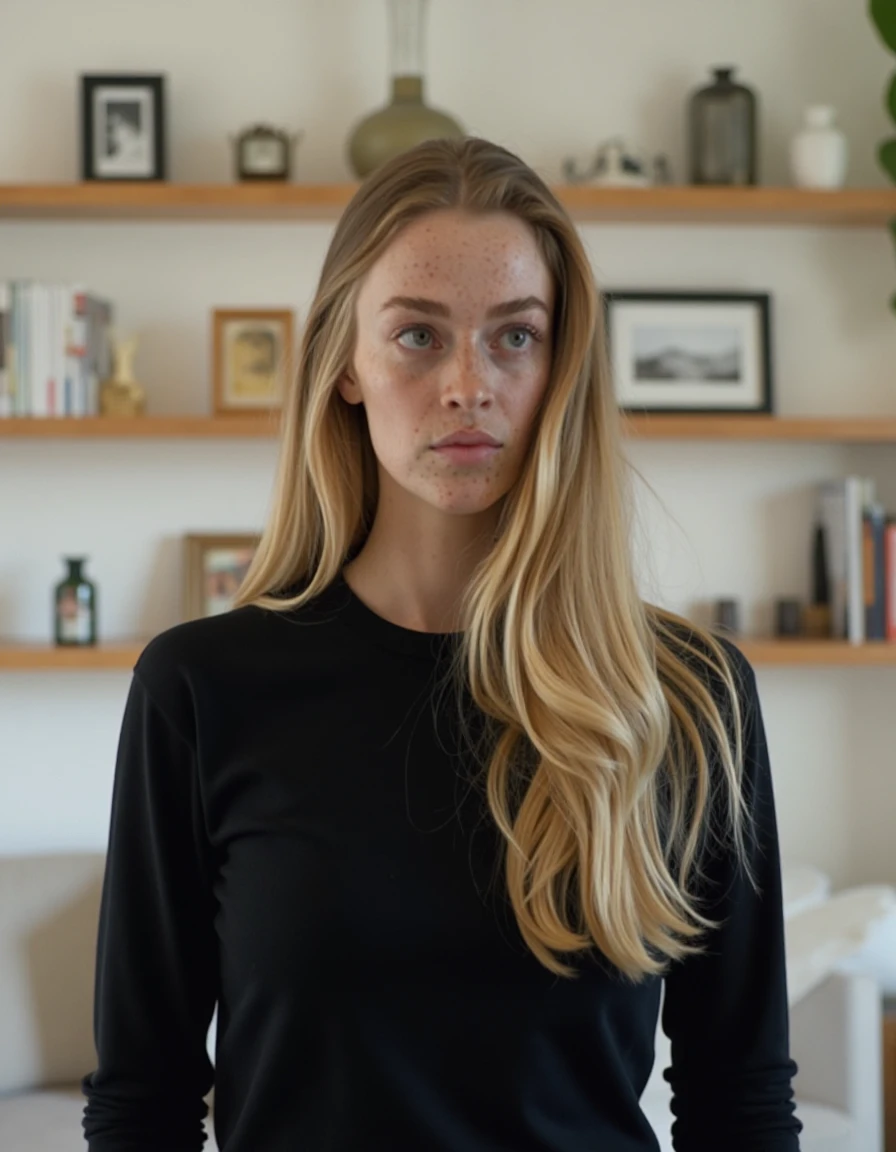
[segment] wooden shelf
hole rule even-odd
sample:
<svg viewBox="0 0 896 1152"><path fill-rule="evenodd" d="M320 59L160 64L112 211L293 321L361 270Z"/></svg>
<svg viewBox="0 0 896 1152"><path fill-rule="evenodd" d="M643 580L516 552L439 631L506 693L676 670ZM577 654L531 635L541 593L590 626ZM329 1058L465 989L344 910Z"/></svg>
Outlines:
<svg viewBox="0 0 896 1152"><path fill-rule="evenodd" d="M650 223L749 224L779 225L877 227L885 225L896 215L896 189L848 189L824 191L784 187L724 188L684 186L669 186L641 189L607 189L575 185L555 187L554 191L574 218L583 220Z"/></svg>
<svg viewBox="0 0 896 1152"><path fill-rule="evenodd" d="M781 441L871 443L896 443L896 416L840 417L782 417L763 415L747 415L739 416L650 414L625 416L622 423L631 436L642 439Z"/></svg>
<svg viewBox="0 0 896 1152"><path fill-rule="evenodd" d="M123 220L325 220L338 218L358 186L345 184L192 184L124 182L86 182L82 183L38 185L0 185L0 218L30 219Z"/></svg>
<svg viewBox="0 0 896 1152"><path fill-rule="evenodd" d="M792 639L772 638L764 639L732 638L737 645L752 664L759 665L867 666L896 666L896 642L870 642L853 646L846 641L796 638Z"/></svg>
<svg viewBox="0 0 896 1152"><path fill-rule="evenodd" d="M624 432L634 438L661 440L729 440L853 443L896 443L896 417L820 417L816 418L764 416L638 415L623 419ZM82 439L105 438L193 438L202 439L275 437L279 429L279 413L268 416L147 416L136 418L95 417L77 418L28 418L0 419L0 438Z"/></svg>
<svg viewBox="0 0 896 1152"><path fill-rule="evenodd" d="M854 646L842 641L796 639L792 640L743 638L734 640L753 665L863 666L896 666L896 642L868 643ZM0 642L0 671L105 670L131 671L146 644L146 640L123 640L82 648L58 648L51 644L32 642Z"/></svg>
<svg viewBox="0 0 896 1152"><path fill-rule="evenodd" d="M202 439L275 437L279 429L279 412L269 416L235 416L223 417L201 416L88 417L80 418L37 418L25 417L0 420L0 438L79 439L112 438L195 438Z"/></svg>
<svg viewBox="0 0 896 1152"><path fill-rule="evenodd" d="M137 640L123 641L100 644L94 647L57 647L52 644L32 642L0 642L0 670L31 671L72 670L131 670L147 642Z"/></svg>
<svg viewBox="0 0 896 1152"><path fill-rule="evenodd" d="M204 184L88 182L33 185L0 185L0 219L187 220L336 220L358 188L358 184L294 184L234 183ZM723 224L773 224L824 226L880 227L896 216L896 188L812 190L787 187L757 187L731 188L676 185L630 189L558 184L552 189L575 219L613 222Z"/></svg>

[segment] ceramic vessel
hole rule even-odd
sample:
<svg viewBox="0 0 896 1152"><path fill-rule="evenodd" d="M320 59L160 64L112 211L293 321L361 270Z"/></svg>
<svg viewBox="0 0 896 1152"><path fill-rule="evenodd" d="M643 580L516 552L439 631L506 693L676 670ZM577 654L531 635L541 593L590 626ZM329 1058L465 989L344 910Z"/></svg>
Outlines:
<svg viewBox="0 0 896 1152"><path fill-rule="evenodd" d="M806 108L804 128L796 134L791 143L790 154L791 173L795 184L800 187L826 189L834 189L842 187L845 181L848 163L848 146L845 134L834 125L835 113L832 107L825 105L814 105Z"/></svg>
<svg viewBox="0 0 896 1152"><path fill-rule="evenodd" d="M464 130L454 118L427 105L424 98L424 33L428 0L387 0L391 43L391 103L361 120L354 129L348 143L348 156L352 171L362 179L386 161L428 139L465 136Z"/></svg>
<svg viewBox="0 0 896 1152"><path fill-rule="evenodd" d="M689 104L690 182L699 185L755 185L758 181L757 150L757 102L755 94L750 88L733 80L735 68L713 68L714 79L712 83L698 90L692 96Z"/></svg>

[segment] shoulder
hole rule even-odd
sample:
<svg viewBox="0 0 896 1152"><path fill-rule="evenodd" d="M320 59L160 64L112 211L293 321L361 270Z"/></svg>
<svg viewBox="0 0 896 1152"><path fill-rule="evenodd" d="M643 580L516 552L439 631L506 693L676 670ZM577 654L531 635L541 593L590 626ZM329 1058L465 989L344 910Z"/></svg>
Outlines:
<svg viewBox="0 0 896 1152"><path fill-rule="evenodd" d="M747 704L756 697L756 675L751 663L735 642L726 637L713 634L683 619L665 619L662 634L659 638L671 658L682 665L698 679L708 691L718 706L730 702L732 685L741 704Z"/></svg>
<svg viewBox="0 0 896 1152"><path fill-rule="evenodd" d="M236 645L261 639L267 629L266 614L256 607L246 607L217 615L176 624L155 635L141 652L134 670L151 686L186 669L227 659Z"/></svg>
<svg viewBox="0 0 896 1152"><path fill-rule="evenodd" d="M213 616L179 623L155 635L142 651L134 667L135 680L167 718L187 738L194 736L199 715L220 714L229 707L240 709L253 694L269 692L272 683L287 674L298 676L317 665L321 651L337 643L333 622L312 603L300 609L282 611L250 605ZM319 628L302 626L317 623Z"/></svg>
<svg viewBox="0 0 896 1152"><path fill-rule="evenodd" d="M141 652L133 670L136 683L174 726L185 736L189 736L194 726L192 719L195 710L197 690L210 671L234 665L236 653L247 646L252 652L263 639L267 626L259 609L248 607L214 616L180 623L164 630L153 637Z"/></svg>

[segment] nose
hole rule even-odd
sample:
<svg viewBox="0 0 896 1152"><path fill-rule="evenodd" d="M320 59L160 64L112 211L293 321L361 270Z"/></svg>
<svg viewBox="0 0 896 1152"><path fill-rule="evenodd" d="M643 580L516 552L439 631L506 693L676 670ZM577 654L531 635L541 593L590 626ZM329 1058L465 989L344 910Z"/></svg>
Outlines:
<svg viewBox="0 0 896 1152"><path fill-rule="evenodd" d="M490 366L487 359L475 345L475 343L460 345L444 365L441 386L441 402L446 407L473 410L490 405L493 397L490 376Z"/></svg>

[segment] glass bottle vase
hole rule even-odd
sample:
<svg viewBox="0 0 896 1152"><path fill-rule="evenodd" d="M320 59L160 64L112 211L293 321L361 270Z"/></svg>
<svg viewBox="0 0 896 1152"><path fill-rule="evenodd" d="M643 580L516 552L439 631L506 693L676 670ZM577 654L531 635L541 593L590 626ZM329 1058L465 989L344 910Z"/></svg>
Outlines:
<svg viewBox="0 0 896 1152"><path fill-rule="evenodd" d="M386 161L429 139L465 136L464 130L454 118L427 105L424 98L424 35L428 0L387 0L391 47L391 102L361 120L352 131L348 144L348 156L352 171L362 179Z"/></svg>
<svg viewBox="0 0 896 1152"><path fill-rule="evenodd" d="M714 82L698 90L691 97L689 110L691 183L699 185L753 185L757 183L757 120L756 97L751 89L733 80L734 68L714 68Z"/></svg>
<svg viewBox="0 0 896 1152"><path fill-rule="evenodd" d="M57 584L54 590L55 642L57 646L86 646L95 645L97 641L97 594L95 584L85 577L83 570L86 558L63 557L69 568L64 579Z"/></svg>

